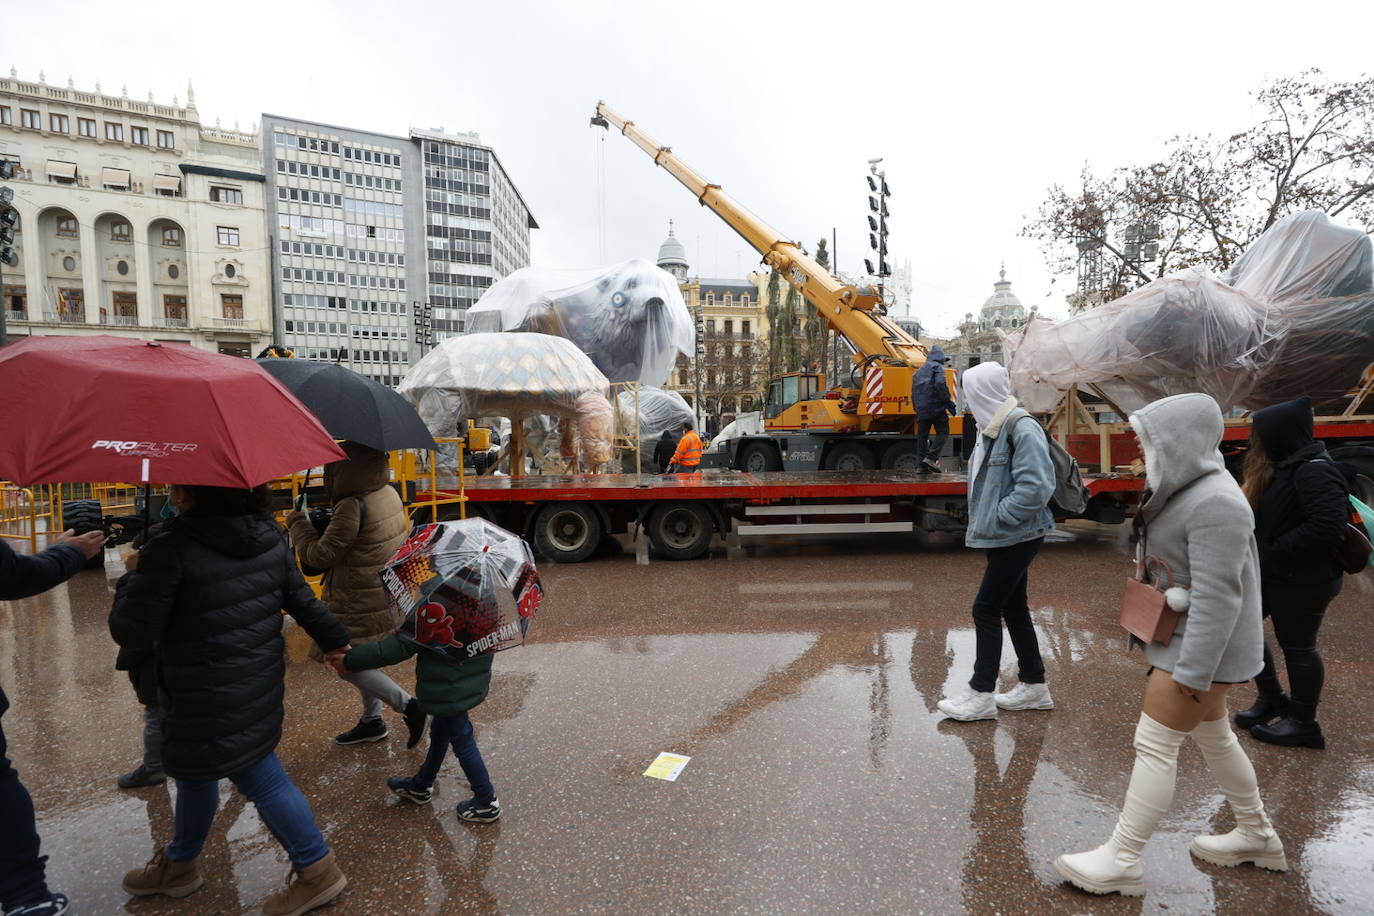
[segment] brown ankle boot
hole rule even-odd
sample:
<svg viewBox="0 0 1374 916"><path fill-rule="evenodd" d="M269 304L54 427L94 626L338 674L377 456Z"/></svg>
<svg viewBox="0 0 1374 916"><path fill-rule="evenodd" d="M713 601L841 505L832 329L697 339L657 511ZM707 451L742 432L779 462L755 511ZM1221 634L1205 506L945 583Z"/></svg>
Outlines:
<svg viewBox="0 0 1374 916"><path fill-rule="evenodd" d="M297 916L332 902L346 887L347 879L335 863L332 852L316 862L302 869L293 869L289 875L287 888L269 897L262 907L265 916Z"/></svg>
<svg viewBox="0 0 1374 916"><path fill-rule="evenodd" d="M160 894L175 898L185 897L200 888L205 880L199 873L195 859L179 862L168 859L160 849L144 867L130 871L125 875L122 885L124 891L135 896L144 896Z"/></svg>

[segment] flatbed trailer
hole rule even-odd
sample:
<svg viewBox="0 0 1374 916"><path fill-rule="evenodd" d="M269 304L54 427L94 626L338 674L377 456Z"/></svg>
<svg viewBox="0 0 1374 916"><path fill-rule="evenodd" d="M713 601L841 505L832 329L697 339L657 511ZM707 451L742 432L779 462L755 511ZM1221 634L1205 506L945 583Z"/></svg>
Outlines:
<svg viewBox="0 0 1374 916"><path fill-rule="evenodd" d="M605 538L641 529L657 556L680 561L705 556L717 535L743 537L859 533L921 534L934 531L960 532L966 525L966 478L963 474L920 475L897 471L748 472L722 470L689 475L622 474L516 477L466 477L462 489L440 476L437 491L431 493L423 478L414 505L419 510L435 499L439 518L456 518L463 505L468 516L480 516L526 536L543 557L561 562L580 562L593 556ZM1085 477L1100 521L1119 521L1145 481L1131 476Z"/></svg>

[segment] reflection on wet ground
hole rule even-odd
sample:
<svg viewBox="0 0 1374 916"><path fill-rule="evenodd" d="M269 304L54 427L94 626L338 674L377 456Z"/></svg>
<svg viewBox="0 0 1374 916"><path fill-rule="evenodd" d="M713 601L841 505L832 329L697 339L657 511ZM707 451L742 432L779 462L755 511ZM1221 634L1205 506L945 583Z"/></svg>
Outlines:
<svg viewBox="0 0 1374 916"><path fill-rule="evenodd" d="M352 884L334 913L733 912L1121 913L1152 912L1369 912L1374 869L1374 716L1367 698L1374 662L1364 648L1374 575L1348 580L1322 631L1329 677L1321 716L1331 744L1326 752L1283 750L1243 739L1294 868L1288 874L1215 868L1190 859L1186 844L1194 833L1229 829L1230 817L1195 748L1184 748L1176 803L1146 853L1148 895L1143 901L1088 897L1061 885L1050 864L1056 854L1097 844L1109 831L1125 786L1144 670L1140 655L1127 653L1114 618L1121 579L1130 571L1118 530L1084 526L1045 548L1032 571L1031 591L1057 710L1004 715L998 723L950 723L934 712L941 694L968 676L974 648L967 609L981 572L981 556L954 544L855 539L775 544L705 561L638 566L630 554L578 566L544 568L548 599L532 644L500 656L491 698L473 716L506 813L496 826L466 825L452 814L467 789L454 762L445 765L434 807L403 806L385 791L385 777L412 772L423 751L406 752L396 734L381 744L341 748L327 740L357 716L353 691L307 660L289 665L287 729L279 754L308 797ZM104 630L110 583L100 573L85 573L48 596L0 605L0 681L15 703L3 722L18 766L36 799L53 885L79 900L82 913L233 913L254 908L286 876L287 864L252 809L229 786L205 857L206 887L184 902L126 899L118 879L171 835L171 795L166 787L123 794L113 780L139 759L140 713ZM661 750L693 757L676 783L647 779L641 773Z"/></svg>

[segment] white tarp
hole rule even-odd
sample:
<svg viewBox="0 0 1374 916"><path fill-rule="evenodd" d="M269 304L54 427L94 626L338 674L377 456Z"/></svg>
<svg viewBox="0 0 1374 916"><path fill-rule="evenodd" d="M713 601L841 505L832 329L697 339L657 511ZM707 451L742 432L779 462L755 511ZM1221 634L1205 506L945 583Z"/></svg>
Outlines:
<svg viewBox="0 0 1374 916"><path fill-rule="evenodd" d="M1123 410L1130 412L1155 399L1177 393L1204 391L1216 399L1224 411L1236 407L1254 409L1307 394L1318 404L1337 404L1374 360L1374 262L1367 234L1335 225L1319 210L1286 216L1263 234L1222 278L1197 268L1154 281L1112 302L1060 322L1037 319L1003 337L1014 391L1029 411L1050 412L1068 389L1093 385Z"/></svg>
<svg viewBox="0 0 1374 916"><path fill-rule="evenodd" d="M635 259L603 269L581 270L520 269L494 284L467 313L467 332L528 331L563 337L576 344L611 382L635 381L659 387L667 381L678 353L693 354L695 341L694 326L674 276L649 262Z"/></svg>

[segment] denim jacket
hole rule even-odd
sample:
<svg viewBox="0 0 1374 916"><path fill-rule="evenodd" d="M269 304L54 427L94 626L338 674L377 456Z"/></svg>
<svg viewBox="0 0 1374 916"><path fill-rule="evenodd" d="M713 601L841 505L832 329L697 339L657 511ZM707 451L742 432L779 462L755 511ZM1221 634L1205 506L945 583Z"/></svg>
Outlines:
<svg viewBox="0 0 1374 916"><path fill-rule="evenodd" d="M968 502L969 521L965 537L966 546L978 548L1006 547L1044 536L1054 528L1053 516L1048 507L1055 485L1055 476L1043 430L1035 420L1022 422L1031 415L1017 405L1014 398L1008 398L982 433L984 456L976 477L969 485Z"/></svg>

